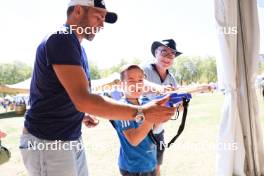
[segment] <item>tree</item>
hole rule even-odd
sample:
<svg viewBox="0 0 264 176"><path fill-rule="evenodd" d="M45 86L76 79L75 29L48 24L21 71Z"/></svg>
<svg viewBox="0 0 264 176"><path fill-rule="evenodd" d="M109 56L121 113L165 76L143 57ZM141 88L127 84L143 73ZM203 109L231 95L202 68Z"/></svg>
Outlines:
<svg viewBox="0 0 264 176"><path fill-rule="evenodd" d="M217 60L213 57L202 58L200 57L192 57L180 56L175 62L173 68L176 78L180 84L189 84L193 82L197 83L197 82L201 83L205 83L216 82L217 78L216 61Z"/></svg>
<svg viewBox="0 0 264 176"><path fill-rule="evenodd" d="M217 75L216 62L216 58L212 57L208 57L208 58L203 59L201 64L198 66L200 67L199 70L203 70L202 71L200 79L203 82L209 83L212 82L216 82L217 80Z"/></svg>
<svg viewBox="0 0 264 176"><path fill-rule="evenodd" d="M105 69L104 69L100 71L101 75L102 78L106 77L116 72L119 73L120 73L121 69L124 65L128 64L128 63L125 59L121 59L120 63L109 68Z"/></svg>
<svg viewBox="0 0 264 176"><path fill-rule="evenodd" d="M19 61L15 61L11 64L0 64L0 85L10 84L14 84L25 80L31 77L32 73L32 67L31 67L24 63Z"/></svg>
<svg viewBox="0 0 264 176"><path fill-rule="evenodd" d="M198 74L198 70L197 68L195 59L188 57L184 56L180 56L176 61L174 64L173 69L175 72L176 79L180 82L181 85L185 84L189 84L197 81Z"/></svg>
<svg viewBox="0 0 264 176"><path fill-rule="evenodd" d="M90 75L92 80L96 79L100 79L101 77L100 71L98 67L95 63L91 62L89 63Z"/></svg>
<svg viewBox="0 0 264 176"><path fill-rule="evenodd" d="M262 61L260 61L258 67L258 74L260 74L264 72L264 62Z"/></svg>
<svg viewBox="0 0 264 176"><path fill-rule="evenodd" d="M143 61L141 59L137 58L133 58L132 60L132 64L140 65Z"/></svg>

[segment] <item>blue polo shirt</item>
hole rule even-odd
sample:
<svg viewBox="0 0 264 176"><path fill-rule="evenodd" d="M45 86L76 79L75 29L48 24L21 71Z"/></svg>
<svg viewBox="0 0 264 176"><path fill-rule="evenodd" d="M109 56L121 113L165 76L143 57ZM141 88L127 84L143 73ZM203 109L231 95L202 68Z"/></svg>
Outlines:
<svg viewBox="0 0 264 176"><path fill-rule="evenodd" d="M128 171L132 173L150 172L154 170L155 169L157 164L156 155L156 145L154 144L149 136L146 136L141 142L138 146L132 146L128 141L125 136L123 132L129 129L133 129L138 128L141 124L138 123L132 120L114 120L113 122L118 135L119 139L121 145L120 150L118 162L119 166L120 169ZM121 101L125 103L130 103L127 101L122 99Z"/></svg>
<svg viewBox="0 0 264 176"><path fill-rule="evenodd" d="M24 125L30 133L39 138L50 140L77 140L81 135L81 126L84 115L84 113L77 110L66 91L58 79L52 67L53 64L64 65L74 65L81 66L85 71L88 81L90 77L87 58L85 51L79 42L75 34L69 32L68 25L56 32L46 37L45 37L38 47L37 50L30 90L30 109L26 112Z"/></svg>

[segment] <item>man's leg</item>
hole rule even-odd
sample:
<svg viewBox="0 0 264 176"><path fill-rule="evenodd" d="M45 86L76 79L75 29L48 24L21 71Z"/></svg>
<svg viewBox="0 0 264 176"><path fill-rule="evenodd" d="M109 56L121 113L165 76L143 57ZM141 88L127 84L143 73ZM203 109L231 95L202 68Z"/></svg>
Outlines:
<svg viewBox="0 0 264 176"><path fill-rule="evenodd" d="M89 174L88 170L86 157L85 152L85 150L82 139L80 138L78 141L80 145L81 143L82 148L81 149L77 149L76 153L77 163L78 176L88 176Z"/></svg>
<svg viewBox="0 0 264 176"><path fill-rule="evenodd" d="M47 164L47 166L48 176L66 176L64 175L71 176L88 176L88 171L85 153L83 145L80 139L76 141L59 142L62 149L55 151L49 151L51 150L46 151L46 155L45 160L50 164ZM70 146L70 148L67 147Z"/></svg>
<svg viewBox="0 0 264 176"><path fill-rule="evenodd" d="M44 176L44 173L42 173L43 169L42 167L43 167L41 152L36 150L31 146L36 143L38 143L37 142L33 136L29 134L22 134L20 138L20 144L19 146L23 161L26 168L28 172L29 176Z"/></svg>
<svg viewBox="0 0 264 176"><path fill-rule="evenodd" d="M88 172L86 163L85 154L83 148L79 150L75 146L79 141L73 141L61 142L42 140L39 139L30 134L21 136L21 142L20 146L23 159L25 165L28 171L30 176L66 176L64 175L71 176L88 176ZM34 146L29 150L28 144L29 140ZM41 147L44 146L48 146L48 149L44 150ZM71 142L73 142L74 146L71 146Z"/></svg>

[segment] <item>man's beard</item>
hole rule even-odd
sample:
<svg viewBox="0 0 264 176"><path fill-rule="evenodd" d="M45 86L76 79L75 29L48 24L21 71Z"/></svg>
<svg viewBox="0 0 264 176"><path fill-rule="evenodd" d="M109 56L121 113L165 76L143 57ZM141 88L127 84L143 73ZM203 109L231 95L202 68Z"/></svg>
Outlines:
<svg viewBox="0 0 264 176"><path fill-rule="evenodd" d="M91 41L94 39L95 35L95 33L94 35L92 30L86 31L84 30L83 37L85 39ZM84 29L86 28L90 26L85 25L84 23L80 23L80 26Z"/></svg>
<svg viewBox="0 0 264 176"><path fill-rule="evenodd" d="M84 33L84 38L89 41L92 41L94 39L95 35L93 34L88 34Z"/></svg>
<svg viewBox="0 0 264 176"><path fill-rule="evenodd" d="M83 17L79 24L81 28L82 27L84 29L84 31L83 35L84 39L89 40L87 41L92 41L94 39L95 35L95 33L94 35L92 29L91 31L92 27L88 24L87 26L87 22L86 24L84 19L88 18L87 17L86 15L84 16ZM85 29L88 27L89 27L89 31L86 31Z"/></svg>

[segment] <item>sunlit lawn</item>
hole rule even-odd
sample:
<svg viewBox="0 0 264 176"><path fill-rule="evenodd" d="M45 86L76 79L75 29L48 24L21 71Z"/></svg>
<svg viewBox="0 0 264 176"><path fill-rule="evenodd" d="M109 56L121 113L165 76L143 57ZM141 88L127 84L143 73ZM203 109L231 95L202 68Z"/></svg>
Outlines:
<svg viewBox="0 0 264 176"><path fill-rule="evenodd" d="M215 152L215 143L219 126L221 109L224 97L221 93L207 94L203 94L195 95L191 101L189 113L186 124L186 127L183 133L174 145L166 151L162 171L162 176L208 176L215 175L215 161L216 157ZM83 129L83 137L86 148L86 151L90 173L91 176L118 176L119 174L117 163L119 144L118 139L114 130L109 122L105 120L101 120L100 125L93 129ZM12 154L11 160L6 164L0 166L0 175L4 176L27 175L24 167L21 158L18 148L19 138L23 124L23 117L13 117L0 119L0 129L9 135L1 142L11 150ZM166 136L169 138L176 134L178 127L180 121L171 121L166 124ZM264 112L260 107L262 124L264 124ZM263 107L263 100L259 97L261 103L260 106Z"/></svg>

